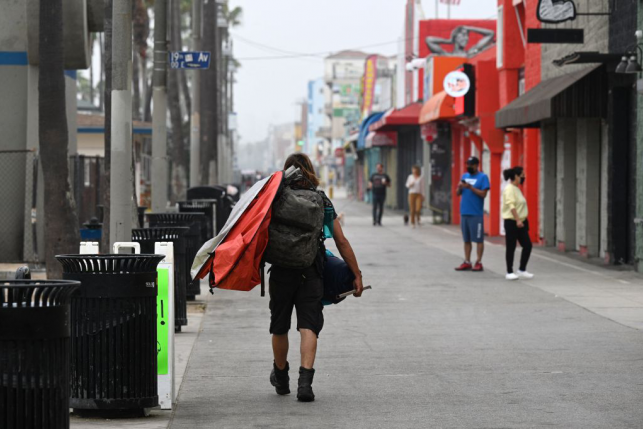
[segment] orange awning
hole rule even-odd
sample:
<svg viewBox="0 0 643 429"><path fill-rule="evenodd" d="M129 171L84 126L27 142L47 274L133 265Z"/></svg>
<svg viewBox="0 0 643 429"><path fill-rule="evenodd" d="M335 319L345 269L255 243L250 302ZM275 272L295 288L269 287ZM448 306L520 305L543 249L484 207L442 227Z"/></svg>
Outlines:
<svg viewBox="0 0 643 429"><path fill-rule="evenodd" d="M454 109L455 105L455 99L442 91L434 96L425 103L421 110L419 118L419 123L424 124L438 120L449 120L455 118L456 114Z"/></svg>

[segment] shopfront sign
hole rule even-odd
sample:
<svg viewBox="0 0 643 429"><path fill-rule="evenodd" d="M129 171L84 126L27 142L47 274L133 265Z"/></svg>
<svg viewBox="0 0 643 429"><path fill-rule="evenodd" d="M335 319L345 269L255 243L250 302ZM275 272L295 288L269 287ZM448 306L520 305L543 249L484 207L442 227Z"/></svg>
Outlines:
<svg viewBox="0 0 643 429"><path fill-rule="evenodd" d="M577 14L575 2L572 0L539 0L537 11L537 16L538 20L544 23L549 23L555 24L577 19L576 18Z"/></svg>
<svg viewBox="0 0 643 429"><path fill-rule="evenodd" d="M377 55L371 55L366 60L363 81L362 104L362 119L366 118L372 111L375 97L375 93L377 77Z"/></svg>
<svg viewBox="0 0 643 429"><path fill-rule="evenodd" d="M469 77L462 71L459 70L448 73L444 79L444 83L443 84L445 92L449 95L455 98L465 96L469 91L471 87L471 83Z"/></svg>

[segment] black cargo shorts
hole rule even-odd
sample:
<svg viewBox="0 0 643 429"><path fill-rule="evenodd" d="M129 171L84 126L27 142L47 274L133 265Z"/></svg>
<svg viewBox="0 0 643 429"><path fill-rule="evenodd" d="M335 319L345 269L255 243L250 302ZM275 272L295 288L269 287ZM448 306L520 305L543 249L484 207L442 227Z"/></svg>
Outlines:
<svg viewBox="0 0 643 429"><path fill-rule="evenodd" d="M271 313L270 334L285 335L290 329L293 306L296 310L297 318L297 330L308 329L312 331L318 336L324 325L322 297L324 292L323 280L314 264L311 268L300 270L295 270L273 266L270 271L269 288L270 301L269 305Z"/></svg>

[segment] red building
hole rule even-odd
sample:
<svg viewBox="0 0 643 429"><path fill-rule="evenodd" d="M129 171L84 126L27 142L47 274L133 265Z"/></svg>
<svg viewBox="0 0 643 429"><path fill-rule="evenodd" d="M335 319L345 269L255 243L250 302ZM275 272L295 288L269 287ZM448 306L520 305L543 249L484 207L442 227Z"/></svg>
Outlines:
<svg viewBox="0 0 643 429"><path fill-rule="evenodd" d="M500 109L541 82L541 44L527 44L527 28L540 28L540 23L536 17L537 2L526 2L522 0L498 0L498 42L497 40ZM523 129L507 129L505 139L510 156L511 166L520 165L524 167L527 178L523 190L529 207L530 223L535 226L530 230L532 241L536 242L540 241L538 228L539 218L540 128L525 128Z"/></svg>

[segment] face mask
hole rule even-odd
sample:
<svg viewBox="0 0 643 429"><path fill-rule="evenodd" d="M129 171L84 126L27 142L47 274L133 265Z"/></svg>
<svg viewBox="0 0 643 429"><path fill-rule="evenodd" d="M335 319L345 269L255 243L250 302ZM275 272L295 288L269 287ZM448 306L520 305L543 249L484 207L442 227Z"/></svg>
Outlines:
<svg viewBox="0 0 643 429"><path fill-rule="evenodd" d="M475 173L475 169L472 167L468 167L467 170L468 173L472 175Z"/></svg>
<svg viewBox="0 0 643 429"><path fill-rule="evenodd" d="M520 184L523 185L525 181L525 177L521 177Z"/></svg>

